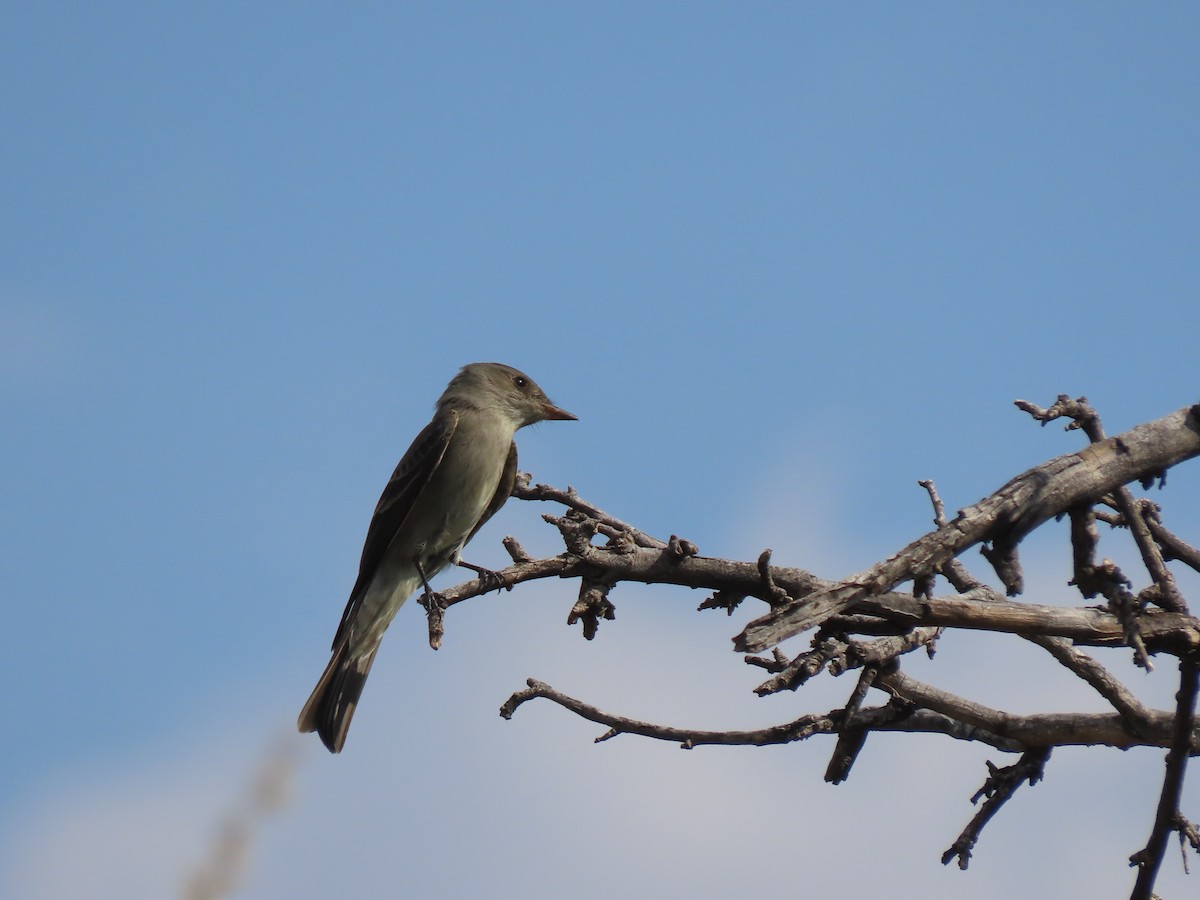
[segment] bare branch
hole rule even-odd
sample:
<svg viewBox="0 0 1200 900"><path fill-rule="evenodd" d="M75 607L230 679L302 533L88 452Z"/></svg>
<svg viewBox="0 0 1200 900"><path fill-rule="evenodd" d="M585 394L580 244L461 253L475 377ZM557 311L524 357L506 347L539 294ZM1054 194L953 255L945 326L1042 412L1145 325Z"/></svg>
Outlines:
<svg viewBox="0 0 1200 900"><path fill-rule="evenodd" d="M650 549L662 549L667 546L665 542L650 536L622 521L611 516L579 497L575 490L570 486L564 491L542 484L530 486L531 477L529 473L521 472L517 477L512 496L524 500L557 502L584 515L603 526L611 533L624 533L630 535L638 546Z"/></svg>
<svg viewBox="0 0 1200 900"><path fill-rule="evenodd" d="M1190 868L1188 862L1187 850L1189 846L1193 850L1200 853L1200 828L1181 815L1175 819L1174 828L1178 832L1183 866L1185 874L1190 874Z"/></svg>
<svg viewBox="0 0 1200 900"><path fill-rule="evenodd" d="M747 595L725 590L716 590L712 596L704 601L697 607L697 611L702 611L710 609L724 609L730 617Z"/></svg>
<svg viewBox="0 0 1200 900"><path fill-rule="evenodd" d="M1122 715L1128 728L1134 733L1140 733L1145 726L1146 709L1122 683L1091 656L1079 650L1067 638L1044 635L1026 634L1025 639L1045 649L1058 661L1092 687ZM989 602L1007 603L976 580L957 559L944 566L944 573L953 586L961 592L974 594ZM1073 518L1072 534L1074 539L1076 518Z"/></svg>
<svg viewBox="0 0 1200 900"><path fill-rule="evenodd" d="M444 625L444 615L447 604L442 594L427 592L418 597L418 603L426 610L428 631L428 641L432 650L439 650L445 632Z"/></svg>
<svg viewBox="0 0 1200 900"><path fill-rule="evenodd" d="M917 483L927 490L934 510L934 523L936 527L941 528L947 524L947 520L945 516L945 506L939 495L934 482L932 479L923 479Z"/></svg>
<svg viewBox="0 0 1200 900"><path fill-rule="evenodd" d="M788 723L750 731L710 731L670 727L611 714L557 691L549 685L531 678L527 680L527 689L515 693L500 707L500 715L508 720L523 703L536 698L547 699L581 717L607 727L607 731L595 740L601 742L622 734L630 734L677 743L685 750L702 745L744 745L763 746L803 740L815 734L838 734L844 713L840 708L827 713L806 715ZM855 719L855 726L864 730L915 733L938 733L963 741L980 741L1005 751L1021 750L1019 743L992 735L984 730L927 710L914 710L902 702L893 702L883 706L860 710Z"/></svg>
<svg viewBox="0 0 1200 900"><path fill-rule="evenodd" d="M1099 745L1121 748L1144 746L1169 747L1174 736L1175 714L1166 711L1148 710L1145 716L1145 732L1140 735L1130 734L1119 714L1050 713L1020 716L991 708L916 680L897 670L880 673L874 684L916 707L938 712L950 718L981 729L1000 738L1015 742L1023 749L1054 746ZM1200 753L1200 731L1193 729L1191 753Z"/></svg>
<svg viewBox="0 0 1200 900"><path fill-rule="evenodd" d="M831 637L815 642L814 649L800 654L772 678L755 688L755 693L764 696L784 690L795 690L823 668L827 668L834 676L859 667L881 667L895 662L900 656L920 647L929 648L942 632L941 628L928 626L914 629L905 634L886 637L871 641L845 640Z"/></svg>
<svg viewBox="0 0 1200 900"><path fill-rule="evenodd" d="M567 624L571 625L581 622L584 639L590 640L594 639L601 619L615 620L615 607L608 598L612 585L591 579L581 579L579 596L568 617Z"/></svg>
<svg viewBox="0 0 1200 900"><path fill-rule="evenodd" d="M1173 465L1200 454L1200 408L1189 407L1076 452L1057 457L1014 478L989 497L961 511L953 521L915 541L889 559L835 585L786 606L750 623L734 641L737 650L757 652L815 625L870 595L885 593L906 580L938 570L940 566L969 547L985 541L1000 539L1015 545L1034 528L1093 497L1132 481L1154 478Z"/></svg>
<svg viewBox="0 0 1200 900"><path fill-rule="evenodd" d="M1027 781L1032 786L1041 780L1051 751L1049 747L1033 749L1025 752L1016 764L1001 769L988 761L989 776L981 790L971 799L976 803L980 797L986 796L986 801L951 847L943 853L941 860L945 866L957 856L960 869L967 870L973 849L985 825L1013 795L1019 786Z"/></svg>
<svg viewBox="0 0 1200 900"><path fill-rule="evenodd" d="M1153 894L1153 885L1165 854L1170 832L1181 824L1182 816L1179 806L1188 759L1193 751L1197 695L1200 690L1200 673L1195 656L1189 654L1180 660L1180 682L1171 745L1167 755L1165 776L1153 827L1146 847L1131 857L1131 865L1138 866L1138 875L1130 900L1150 900Z"/></svg>
<svg viewBox="0 0 1200 900"><path fill-rule="evenodd" d="M686 749L703 744L732 745L764 745L786 743L803 739L817 733L831 733L836 727L829 715L808 715L787 724L749 731L715 731L675 728L611 714L562 693L540 681L531 678L527 680L527 689L513 694L500 708L501 716L509 720L522 704L534 698L548 699L581 717L605 726L610 730L596 740L606 740L618 734L632 734L678 743Z"/></svg>
<svg viewBox="0 0 1200 900"><path fill-rule="evenodd" d="M864 668L852 694L843 710L843 723L831 758L825 774L825 781L838 784L847 778L855 760L865 744L868 731L855 725L864 700L879 671L877 665Z"/></svg>
<svg viewBox="0 0 1200 900"><path fill-rule="evenodd" d="M1114 614L1099 608L1076 609L992 599L990 589L982 588L962 595L936 598L916 598L902 593L884 593L861 600L856 608L893 630L925 625L1005 632L1024 636L1045 635L1069 638L1078 643L1101 646L1118 646L1124 643L1124 626ZM615 552L603 547L588 547L582 559L569 554L516 564L494 573L508 586L548 577L575 577L584 575L606 583L631 582L675 585L757 597L766 592L757 563L696 556L677 560L662 550L636 548L629 552ZM1138 617L1138 626L1149 653L1164 650L1178 652L1200 645L1200 621L1186 614L1149 610ZM800 569L771 566L773 583L793 597L803 596L831 583ZM494 589L494 582L476 579L443 591L440 595L446 608Z"/></svg>
<svg viewBox="0 0 1200 900"><path fill-rule="evenodd" d="M829 581L802 569L772 565L770 549L751 562L700 556L696 545L672 535L665 543L604 512L569 488L564 492L520 477L513 494L523 499L556 501L567 507L565 514L542 516L559 530L566 552L549 559L532 559L512 537L504 541L513 565L428 599L431 644L441 639L443 609L495 588L548 577L579 579L578 596L567 620L582 623L585 637L594 638L600 620L615 617L609 591L622 582L677 585L707 592L698 609L723 609L731 616L745 598L757 598L770 608L735 639L737 648L770 655L748 655L744 661L771 675L755 689L758 695L797 689L816 675L861 671L845 706L761 729L720 731L672 727L609 713L532 679L500 708L507 719L528 699L543 698L606 728L597 742L630 733L691 748L706 744L743 745L782 744L826 733L837 737L824 777L835 784L846 779L872 731L935 733L1023 754L1015 766L995 767L973 802L987 799L942 859L966 867L983 828L1021 784L1039 781L1051 751L1056 746L1160 747L1168 750L1167 774L1149 842L1133 859L1142 896L1148 897L1172 830L1184 845L1200 846L1200 832L1183 816L1178 803L1189 754L1200 754L1200 732L1195 719L1200 620L1191 616L1165 562L1177 559L1200 570L1200 553L1164 528L1157 504L1134 498L1125 484L1162 479L1167 468L1200 454L1200 406L1190 407L1108 439L1087 399L1061 395L1048 410L1020 400L1017 405L1043 424L1061 418L1087 435L1092 445L1030 469L949 520L933 480L923 480L936 528L889 558L846 580ZM1010 634L1037 644L1108 703L1113 712L1020 714L995 708L913 678L900 669L905 655L922 648L930 654L946 628ZM1086 601L1103 596L1106 606L1069 607L1013 601L972 575L958 556L977 544L1011 596L1025 590L1018 552L1023 537L1055 516L1071 517L1072 582ZM1167 654L1181 658L1181 687L1175 711L1151 709L1083 647L1132 647L1136 662L1150 670L1152 655ZM1138 591L1117 564L1100 556L1097 520L1130 530L1149 579ZM809 647L790 657L777 643L818 624ZM867 706L873 687L891 698L883 706ZM939 577L958 593L934 596Z"/></svg>
<svg viewBox="0 0 1200 900"><path fill-rule="evenodd" d="M1156 596L1158 604L1169 611L1186 611L1186 605L1179 593L1172 576L1165 566L1162 555L1143 518L1139 504L1126 486L1122 485L1112 490L1113 502L1133 536L1147 569L1159 590ZM1075 424L1082 428L1093 443L1103 442L1106 438L1098 413L1087 404L1086 397L1071 402L1065 395L1060 395L1052 410L1056 410L1057 415L1066 415L1075 420ZM1045 422L1051 416L1049 410L1042 416L1034 415Z"/></svg>
<svg viewBox="0 0 1200 900"><path fill-rule="evenodd" d="M1077 649L1067 639L1043 636L1031 636L1026 639L1046 650L1060 663L1092 687L1120 713L1127 729L1136 734L1142 732L1147 726L1148 711L1121 682L1091 656Z"/></svg>
<svg viewBox="0 0 1200 900"><path fill-rule="evenodd" d="M991 565L1006 588L1009 597L1020 595L1024 589L1024 576L1020 565L1018 549L1015 543L1007 539L998 539L991 544L983 543L979 551Z"/></svg>
<svg viewBox="0 0 1200 900"><path fill-rule="evenodd" d="M1200 572L1200 550L1181 540L1162 525L1159 507L1148 500L1142 500L1140 503L1142 515L1152 535L1162 548L1165 559L1179 560L1195 570Z"/></svg>
<svg viewBox="0 0 1200 900"><path fill-rule="evenodd" d="M792 599L784 588L779 587L772 575L770 564L772 550L768 547L760 555L757 562L758 571L762 580L766 599L773 605L777 605L788 602Z"/></svg>
<svg viewBox="0 0 1200 900"><path fill-rule="evenodd" d="M514 563L523 563L530 562L532 559L514 536L507 536L503 539L502 543Z"/></svg>
<svg viewBox="0 0 1200 900"><path fill-rule="evenodd" d="M1166 567L1162 553L1151 532L1144 515L1145 507L1133 497L1127 487L1121 487L1116 492L1118 504L1129 525L1131 533L1137 545L1147 569L1159 590L1155 603L1164 609L1175 612L1187 612L1187 605L1179 591L1173 576Z"/></svg>
<svg viewBox="0 0 1200 900"><path fill-rule="evenodd" d="M1095 558L1099 540L1099 532L1095 525L1096 516L1093 507L1089 504L1073 508L1069 511L1073 566L1073 577L1071 583L1077 587L1085 599L1094 599L1100 590L1094 582Z"/></svg>

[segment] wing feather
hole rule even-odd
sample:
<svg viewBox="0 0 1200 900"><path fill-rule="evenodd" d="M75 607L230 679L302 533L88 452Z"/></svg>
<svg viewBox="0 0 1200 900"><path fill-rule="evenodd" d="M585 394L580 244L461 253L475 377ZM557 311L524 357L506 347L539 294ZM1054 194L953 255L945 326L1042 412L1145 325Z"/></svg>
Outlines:
<svg viewBox="0 0 1200 900"><path fill-rule="evenodd" d="M390 543L403 526L412 509L444 455L459 421L458 413L450 409L439 412L414 440L396 467L378 502L367 532L358 575L333 642L335 650L347 631L376 573Z"/></svg>

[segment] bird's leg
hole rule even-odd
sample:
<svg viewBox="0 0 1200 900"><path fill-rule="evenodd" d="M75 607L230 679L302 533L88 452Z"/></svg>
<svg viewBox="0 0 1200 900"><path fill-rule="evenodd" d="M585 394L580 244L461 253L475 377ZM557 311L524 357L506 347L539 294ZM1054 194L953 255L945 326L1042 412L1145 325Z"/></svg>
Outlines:
<svg viewBox="0 0 1200 900"><path fill-rule="evenodd" d="M430 587L418 553L414 560L415 566L424 588L424 592L417 602L425 609L428 621L429 635L429 641L431 648L435 650L439 649L444 633L444 612L447 607L446 599L439 593L433 591Z"/></svg>
<svg viewBox="0 0 1200 900"><path fill-rule="evenodd" d="M456 560L456 565L474 571L484 584L484 593L503 588L511 590L512 586L506 583L500 573L490 569L460 560Z"/></svg>
<svg viewBox="0 0 1200 900"><path fill-rule="evenodd" d="M446 605L445 601L441 594L432 590L428 582L425 572L418 555L414 560L414 563L424 589L424 594L419 601L428 611L430 608L430 604L436 605L439 609L445 609Z"/></svg>

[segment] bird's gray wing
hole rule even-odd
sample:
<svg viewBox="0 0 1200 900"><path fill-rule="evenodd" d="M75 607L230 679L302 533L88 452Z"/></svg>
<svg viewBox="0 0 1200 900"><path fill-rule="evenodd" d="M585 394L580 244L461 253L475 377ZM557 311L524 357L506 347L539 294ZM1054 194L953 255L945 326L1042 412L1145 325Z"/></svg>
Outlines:
<svg viewBox="0 0 1200 900"><path fill-rule="evenodd" d="M511 495L515 484L517 469L517 449L515 441L510 445L510 450L495 493L479 520L463 543L464 547L488 520L500 509Z"/></svg>
<svg viewBox="0 0 1200 900"><path fill-rule="evenodd" d="M333 642L335 650L347 631L392 540L402 527L419 497L442 459L458 424L459 416L453 409L440 410L415 439L396 467L378 502L367 532L361 559L359 573Z"/></svg>

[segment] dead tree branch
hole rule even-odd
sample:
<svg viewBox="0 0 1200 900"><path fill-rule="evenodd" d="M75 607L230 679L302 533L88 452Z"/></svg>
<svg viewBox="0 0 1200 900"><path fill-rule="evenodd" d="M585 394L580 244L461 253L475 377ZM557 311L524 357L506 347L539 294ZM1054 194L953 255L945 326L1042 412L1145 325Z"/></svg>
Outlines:
<svg viewBox="0 0 1200 900"><path fill-rule="evenodd" d="M1153 895L1153 885L1165 854L1171 831L1178 830L1182 841L1188 829L1195 830L1184 817L1179 807L1188 760L1193 751L1197 696L1200 685L1200 668L1195 655L1189 654L1180 660L1180 683L1171 746L1166 758L1166 772L1153 827L1146 846L1131 857L1130 863L1138 868L1138 874L1131 900L1149 900Z"/></svg>
<svg viewBox="0 0 1200 900"><path fill-rule="evenodd" d="M565 513L543 517L559 531L565 552L545 559L532 559L513 537L504 540L513 565L446 591L429 608L431 645L440 642L449 608L488 591L545 578L578 579L577 594L563 605L589 641L616 612L610 594L621 583L672 585L708 592L699 608L733 612L750 597L768 608L733 640L747 662L770 676L754 689L759 696L799 689L815 677L859 673L845 705L758 730L718 731L657 724L610 713L533 679L504 703L500 713L508 719L529 700L546 699L604 728L598 742L624 734L677 743L681 746L785 744L824 734L837 738L824 777L834 784L846 779L872 732L934 733L1022 755L1013 766L989 765L989 778L973 800L985 802L942 858L966 868L984 827L1022 784L1039 781L1055 746L1152 747L1167 750L1166 775L1149 841L1132 859L1139 872L1134 897L1148 897L1173 831L1184 845L1200 846L1197 831L1178 806L1188 758L1200 752L1200 732L1195 717L1200 649L1200 620L1193 617L1168 565L1173 560L1200 571L1200 552L1165 527L1160 505L1134 495L1128 485L1162 483L1168 468L1200 455L1200 406L1185 408L1111 438L1086 400L1061 396L1047 409L1019 400L1016 405L1042 424L1062 418L1089 438L1089 446L1033 467L951 518L932 480L921 481L933 508L935 529L874 566L848 578L827 579L800 568L774 565L770 549L747 561L702 556L695 545L674 535L663 541L605 512L571 489L560 490L519 477L514 496L565 506ZM932 654L949 631L979 631L1033 642L1101 698L1112 711L1023 714L982 704L960 693L916 679L902 667L916 650ZM1018 550L1025 536L1053 518L1069 516L1072 582L1085 602L1100 599L1104 605L1067 606L1012 600L1026 589ZM1180 660L1180 689L1175 710L1152 709L1086 648L1127 648L1148 672L1153 656L1172 655ZM1144 573L1126 573L1101 554L1100 521L1132 536ZM960 554L978 545L1007 592L1007 597L970 573ZM779 643L815 626L809 646L786 654ZM882 693L883 705L868 702Z"/></svg>
<svg viewBox="0 0 1200 900"><path fill-rule="evenodd" d="M954 520L908 545L892 558L750 623L735 640L736 649L759 652L807 629L868 596L888 592L902 582L937 571L941 565L970 547L989 541L1015 547L1022 538L1038 526L1095 497L1102 496L1127 483L1159 478L1168 468L1200 454L1200 407L1189 407L1073 453L1060 456L1017 476L989 497L960 511Z"/></svg>
<svg viewBox="0 0 1200 900"><path fill-rule="evenodd" d="M1026 781L1032 786L1042 779L1051 750L1048 746L1026 751L1014 765L1000 768L988 761L989 776L984 785L972 798L973 804L983 797L987 797L983 805L951 847L943 853L941 860L944 865L949 864L956 856L959 861L959 869L967 870L972 851L985 825L1014 794L1019 787Z"/></svg>

